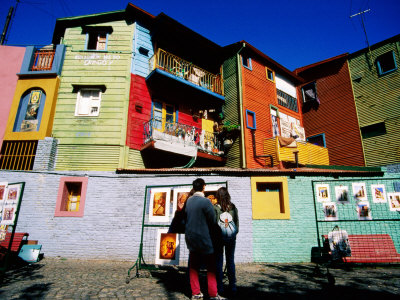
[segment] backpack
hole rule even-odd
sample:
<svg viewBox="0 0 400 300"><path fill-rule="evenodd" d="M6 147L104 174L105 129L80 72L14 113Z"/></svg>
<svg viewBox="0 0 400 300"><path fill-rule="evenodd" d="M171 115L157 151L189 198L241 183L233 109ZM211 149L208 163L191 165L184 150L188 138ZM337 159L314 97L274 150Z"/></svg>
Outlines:
<svg viewBox="0 0 400 300"><path fill-rule="evenodd" d="M223 240L226 241L231 240L236 238L236 235L238 231L233 219L232 215L228 212L223 212L220 216L218 220L218 224L221 229L222 235Z"/></svg>

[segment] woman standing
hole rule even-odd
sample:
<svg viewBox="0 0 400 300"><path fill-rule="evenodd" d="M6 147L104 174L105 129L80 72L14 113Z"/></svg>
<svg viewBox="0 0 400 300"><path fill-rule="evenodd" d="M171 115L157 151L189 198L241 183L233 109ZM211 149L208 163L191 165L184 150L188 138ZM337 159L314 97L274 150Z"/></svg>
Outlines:
<svg viewBox="0 0 400 300"><path fill-rule="evenodd" d="M222 232L221 233L221 237L217 243L217 246L215 250L216 255L217 267L216 273L218 293L221 294L224 292L223 281L223 253L225 249L226 266L228 275L230 292L233 296L237 292L234 257L236 242L236 235L239 230L239 222L238 211L235 205L231 201L229 193L225 187L222 187L218 189L216 194L217 202L214 207L216 213L217 223L221 226L229 226L231 231L233 230L233 234L228 237ZM227 231L225 229L221 231Z"/></svg>

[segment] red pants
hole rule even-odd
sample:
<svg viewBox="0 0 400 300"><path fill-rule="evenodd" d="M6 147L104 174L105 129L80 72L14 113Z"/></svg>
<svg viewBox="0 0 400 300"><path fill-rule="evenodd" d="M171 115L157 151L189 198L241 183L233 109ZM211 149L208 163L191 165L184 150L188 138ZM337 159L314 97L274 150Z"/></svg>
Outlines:
<svg viewBox="0 0 400 300"><path fill-rule="evenodd" d="M202 261L206 263L207 270L207 274L208 290L209 297L217 297L216 268L216 262L214 254L204 255L199 254L191 252L189 260L189 272L191 289L192 291L192 295L196 295L200 293L199 272Z"/></svg>

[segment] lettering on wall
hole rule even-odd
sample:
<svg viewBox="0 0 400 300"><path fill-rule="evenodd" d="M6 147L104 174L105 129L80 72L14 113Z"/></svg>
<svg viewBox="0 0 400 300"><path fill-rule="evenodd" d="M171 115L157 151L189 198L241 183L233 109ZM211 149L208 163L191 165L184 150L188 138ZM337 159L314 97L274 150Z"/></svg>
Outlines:
<svg viewBox="0 0 400 300"><path fill-rule="evenodd" d="M112 65L115 60L119 60L120 59L120 55L103 54L104 55L98 54L92 54L88 55L75 55L75 60L79 60L82 61L83 65L87 66L90 65L102 65L107 66Z"/></svg>

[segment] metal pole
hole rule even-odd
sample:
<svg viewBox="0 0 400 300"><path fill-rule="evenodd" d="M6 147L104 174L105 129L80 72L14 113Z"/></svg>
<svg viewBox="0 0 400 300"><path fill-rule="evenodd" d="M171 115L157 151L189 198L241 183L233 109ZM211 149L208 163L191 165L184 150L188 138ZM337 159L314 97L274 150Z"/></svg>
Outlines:
<svg viewBox="0 0 400 300"><path fill-rule="evenodd" d="M3 45L5 41L6 36L8 31L10 22L12 18L14 7L11 6L9 10L3 30L0 40L0 45Z"/></svg>

